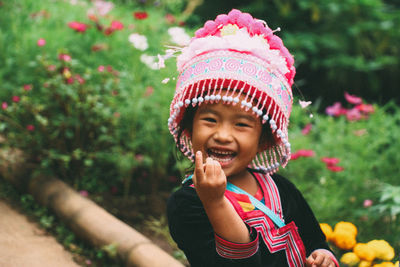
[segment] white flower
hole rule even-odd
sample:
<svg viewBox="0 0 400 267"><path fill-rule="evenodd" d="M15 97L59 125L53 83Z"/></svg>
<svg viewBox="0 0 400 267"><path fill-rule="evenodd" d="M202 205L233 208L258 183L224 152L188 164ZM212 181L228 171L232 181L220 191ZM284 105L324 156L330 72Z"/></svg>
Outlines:
<svg viewBox="0 0 400 267"><path fill-rule="evenodd" d="M169 82L170 78L166 78L162 80L162 83L165 84Z"/></svg>
<svg viewBox="0 0 400 267"><path fill-rule="evenodd" d="M161 68L165 68L165 66L164 57L158 54L157 57L158 57L158 61L157 65L158 63L158 68L161 69Z"/></svg>
<svg viewBox="0 0 400 267"><path fill-rule="evenodd" d="M108 2L103 0L95 0L93 3L94 7L89 9L87 13L89 14L87 15L95 15L104 16L110 12L113 9L114 5L112 2Z"/></svg>
<svg viewBox="0 0 400 267"><path fill-rule="evenodd" d="M142 54L140 58L141 62L143 63L151 69L155 70L159 69L158 64L156 61L157 57L148 55L146 54Z"/></svg>
<svg viewBox="0 0 400 267"><path fill-rule="evenodd" d="M188 45L191 39L189 35L185 33L185 31L183 28L179 27L172 27L168 29L168 33L171 37L171 41L178 45L183 46L184 46Z"/></svg>
<svg viewBox="0 0 400 267"><path fill-rule="evenodd" d="M136 48L142 51L146 50L148 48L148 44L146 36L135 33L129 35L129 42Z"/></svg>
<svg viewBox="0 0 400 267"><path fill-rule="evenodd" d="M305 101L299 100L299 103L300 105L303 109L310 105L312 102L310 101Z"/></svg>

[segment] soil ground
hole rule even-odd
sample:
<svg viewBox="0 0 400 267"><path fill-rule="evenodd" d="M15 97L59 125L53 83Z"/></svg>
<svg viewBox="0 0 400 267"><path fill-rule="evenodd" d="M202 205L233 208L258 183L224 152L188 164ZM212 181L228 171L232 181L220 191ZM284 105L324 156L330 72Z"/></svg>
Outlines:
<svg viewBox="0 0 400 267"><path fill-rule="evenodd" d="M26 215L22 214L17 206L4 198L0 198L0 267L52 267L56 266L63 267L76 267L80 266L73 260L73 255L64 249L62 245L58 243L56 239L41 228L34 222L29 219Z"/></svg>

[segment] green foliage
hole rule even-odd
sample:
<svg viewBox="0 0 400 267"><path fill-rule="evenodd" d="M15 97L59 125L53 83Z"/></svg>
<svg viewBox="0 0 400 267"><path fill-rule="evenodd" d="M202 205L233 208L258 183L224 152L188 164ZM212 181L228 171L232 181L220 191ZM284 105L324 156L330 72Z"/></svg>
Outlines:
<svg viewBox="0 0 400 267"><path fill-rule="evenodd" d="M290 161L287 167L279 172L288 177L298 186L305 196L320 222L326 222L333 225L342 220L354 222L360 229L360 238L366 241L372 238L383 238L399 249L400 245L392 233L400 231L397 199L394 195L398 188L392 185L398 184L398 178L400 157L398 153L400 146L397 141L400 135L400 109L391 102L383 107L374 106L375 112L368 118L362 120L350 122L344 116L337 118L315 113L311 118L295 104L290 132L290 138L294 152L301 149L309 149L315 151L315 156L310 158L300 158ZM330 171L322 161L321 157L332 157L340 159L338 166L344 167L344 171L336 172ZM312 129L308 135L303 135L300 130L308 123L312 123ZM363 202L368 199L375 204L371 207L364 207ZM317 109L314 105L310 110ZM391 211L395 213L393 218Z"/></svg>
<svg viewBox="0 0 400 267"><path fill-rule="evenodd" d="M0 8L2 31L1 36L0 55L5 63L0 69L0 103L7 105L0 112L0 133L6 137L8 146L23 149L30 161L41 165L37 172L55 175L79 187L94 191L109 190L110 186L123 184L126 196L134 190L139 193L148 193L156 191L163 176L174 167L170 162L174 144L166 126L169 102L173 93L173 84L161 84L163 78L177 76L173 62L166 62L167 69L153 70L142 59L143 54L152 57L164 53L164 44L172 44L167 33L168 27L177 26L172 22L166 23L164 10L157 8L148 8L134 3L129 11L116 4L108 16L87 17L87 12L94 8L93 4L84 1L51 3L25 0L5 2ZM137 33L147 37L149 47L144 51L135 48L128 41L130 33ZM131 185L131 180L144 171L148 173L151 186L137 187ZM85 23L85 30L79 33L68 26L70 22ZM122 22L123 28L106 33L114 21ZM148 18L141 20L134 17L135 11L146 11ZM45 46L38 46L37 41L42 37L46 42ZM66 16L58 16L61 12Z"/></svg>

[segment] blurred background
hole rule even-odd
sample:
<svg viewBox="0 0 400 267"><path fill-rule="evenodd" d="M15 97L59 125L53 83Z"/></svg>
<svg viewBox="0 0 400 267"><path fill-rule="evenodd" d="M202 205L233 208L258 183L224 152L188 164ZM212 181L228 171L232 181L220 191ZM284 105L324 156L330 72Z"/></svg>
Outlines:
<svg viewBox="0 0 400 267"><path fill-rule="evenodd" d="M160 241L171 254L184 261L184 257L169 238L165 215L166 198L177 188L190 165L177 151L167 127L170 101L174 93L176 72L175 58L169 58L166 48L184 46L204 22L235 8L266 21L271 29L282 28L277 34L294 57L297 71L293 88L295 98L289 135L293 150L292 162L279 172L293 181L302 191L320 221L332 226L341 221L352 222L358 229L357 242L365 243L375 239L388 241L398 254L400 247L400 186L399 182L400 164L400 92L400 2L393 0L282 0L278 1L194 0L118 0L113 1L91 0L2 0L0 4L0 145L1 151L22 150L29 166L34 166L32 175L48 175L58 177L123 220ZM340 256L349 250L338 247L338 241L331 240L332 246ZM312 102L306 109L300 106L298 100ZM30 197L16 195L17 202ZM52 222L45 227L56 227L58 223ZM2 194L11 197L8 190L3 189ZM28 209L35 209L33 205L26 205Z"/></svg>

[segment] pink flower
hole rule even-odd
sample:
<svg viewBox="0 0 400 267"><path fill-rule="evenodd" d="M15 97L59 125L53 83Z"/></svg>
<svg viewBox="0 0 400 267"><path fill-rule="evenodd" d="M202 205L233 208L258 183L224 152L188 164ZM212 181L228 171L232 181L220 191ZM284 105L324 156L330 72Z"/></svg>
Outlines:
<svg viewBox="0 0 400 267"><path fill-rule="evenodd" d="M23 89L26 91L28 91L32 90L33 87L32 84L25 84L24 86L23 84Z"/></svg>
<svg viewBox="0 0 400 267"><path fill-rule="evenodd" d="M85 80L78 74L76 74L74 78L78 81L79 84L84 84L85 82Z"/></svg>
<svg viewBox="0 0 400 267"><path fill-rule="evenodd" d="M69 84L73 84L74 82L74 78L72 77L68 78L67 77L66 83Z"/></svg>
<svg viewBox="0 0 400 267"><path fill-rule="evenodd" d="M325 111L328 115L337 117L339 116L347 113L347 110L344 108L342 106L340 102L335 102L332 106L328 106Z"/></svg>
<svg viewBox="0 0 400 267"><path fill-rule="evenodd" d="M369 199L365 199L363 203L363 205L365 208L369 207L373 205L373 201Z"/></svg>
<svg viewBox="0 0 400 267"><path fill-rule="evenodd" d="M105 44L94 44L91 48L91 50L95 52L107 49L107 45Z"/></svg>
<svg viewBox="0 0 400 267"><path fill-rule="evenodd" d="M111 193L113 194L117 194L118 192L118 188L116 186L112 186L110 189Z"/></svg>
<svg viewBox="0 0 400 267"><path fill-rule="evenodd" d="M143 161L144 160L144 156L141 154L137 154L136 153L135 158L139 163Z"/></svg>
<svg viewBox="0 0 400 267"><path fill-rule="evenodd" d="M154 88L150 86L148 86L147 85L146 90L144 94L145 97L148 97L153 94L154 90Z"/></svg>
<svg viewBox="0 0 400 267"><path fill-rule="evenodd" d="M361 112L367 114L373 113L374 112L374 108L373 105L369 104L360 104L355 107L355 108L359 110Z"/></svg>
<svg viewBox="0 0 400 267"><path fill-rule="evenodd" d="M120 21L115 21L117 20L113 21L112 20L110 28L113 30L121 30L125 27L124 26Z"/></svg>
<svg viewBox="0 0 400 267"><path fill-rule="evenodd" d="M345 99L346 99L348 103L352 104L357 105L362 103L362 99L359 97L352 95L351 95L346 92L344 93Z"/></svg>
<svg viewBox="0 0 400 267"><path fill-rule="evenodd" d="M54 65L49 65L47 68L48 71L52 72L56 70L56 66Z"/></svg>
<svg viewBox="0 0 400 267"><path fill-rule="evenodd" d="M168 13L169 14L166 14L165 18L167 22L167 23L172 24L176 22L176 20L174 16L172 14Z"/></svg>
<svg viewBox="0 0 400 267"><path fill-rule="evenodd" d="M2 102L2 105L1 106L3 110L6 110L8 107L8 103L6 102Z"/></svg>
<svg viewBox="0 0 400 267"><path fill-rule="evenodd" d="M74 22L69 22L68 25L70 28L78 32L81 32L82 33L86 31L88 27L88 25L79 22L73 21Z"/></svg>
<svg viewBox="0 0 400 267"><path fill-rule="evenodd" d="M294 160L298 159L300 157L311 157L315 156L315 152L312 150L308 150L302 149L297 151L291 155L291 159Z"/></svg>
<svg viewBox="0 0 400 267"><path fill-rule="evenodd" d="M133 15L135 19L140 20L146 19L148 16L147 12L134 12Z"/></svg>
<svg viewBox="0 0 400 267"><path fill-rule="evenodd" d="M89 195L88 191L84 190L80 190L79 193L80 195L84 197L88 197Z"/></svg>
<svg viewBox="0 0 400 267"><path fill-rule="evenodd" d="M321 160L322 161L328 165L332 166L338 164L340 161L340 159L336 158L322 157Z"/></svg>
<svg viewBox="0 0 400 267"><path fill-rule="evenodd" d="M67 54L62 54L64 53L60 54L59 53L58 58L59 60L67 62L71 60L71 56Z"/></svg>
<svg viewBox="0 0 400 267"><path fill-rule="evenodd" d="M27 125L26 128L28 131L34 131L35 130L35 126L30 124L31 125Z"/></svg>
<svg viewBox="0 0 400 267"><path fill-rule="evenodd" d="M356 108L351 108L353 109L348 110L346 114L346 116L347 120L352 121L357 121L363 118L363 117L360 111Z"/></svg>
<svg viewBox="0 0 400 267"><path fill-rule="evenodd" d="M118 112L114 112L113 115L115 118L120 118L121 114Z"/></svg>
<svg viewBox="0 0 400 267"><path fill-rule="evenodd" d="M46 44L46 40L42 38L41 38L37 41L37 45L40 47L44 46Z"/></svg>
<svg viewBox="0 0 400 267"><path fill-rule="evenodd" d="M18 96L13 96L12 99L13 102L18 103L20 101L20 97Z"/></svg>
<svg viewBox="0 0 400 267"><path fill-rule="evenodd" d="M312 124L310 123L308 123L301 131L302 134L305 135L309 134L309 132L310 132L312 128Z"/></svg>
<svg viewBox="0 0 400 267"><path fill-rule="evenodd" d="M98 68L99 73L100 72L104 72L105 68L103 65L100 65Z"/></svg>
<svg viewBox="0 0 400 267"><path fill-rule="evenodd" d="M328 167L326 168L333 172L340 172L344 170L344 168L340 166L329 165L325 166Z"/></svg>

